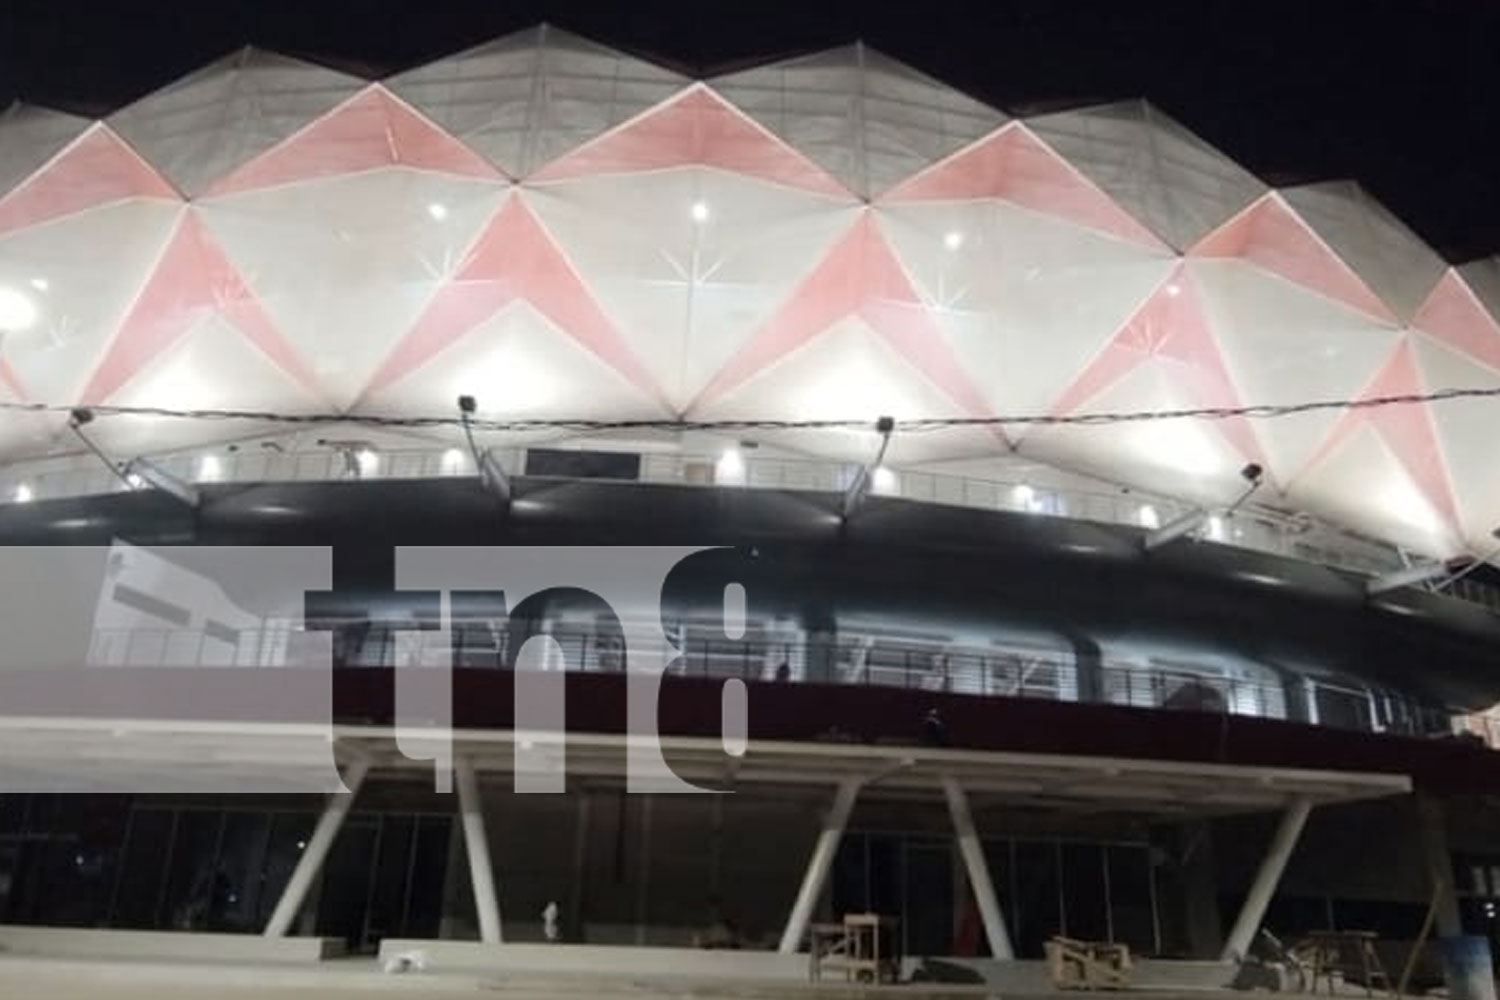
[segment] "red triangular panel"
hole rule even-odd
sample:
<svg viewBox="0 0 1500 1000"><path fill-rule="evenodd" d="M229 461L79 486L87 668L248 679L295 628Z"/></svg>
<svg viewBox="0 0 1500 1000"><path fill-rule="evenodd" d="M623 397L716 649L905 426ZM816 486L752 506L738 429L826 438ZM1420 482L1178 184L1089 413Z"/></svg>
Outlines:
<svg viewBox="0 0 1500 1000"><path fill-rule="evenodd" d="M1435 338L1500 372L1500 323L1488 312L1457 271L1450 269L1438 284L1416 315L1412 325Z"/></svg>
<svg viewBox="0 0 1500 1000"><path fill-rule="evenodd" d="M0 200L0 233L120 200L137 197L177 199L178 195L168 182L105 125L99 123L92 126L36 173Z"/></svg>
<svg viewBox="0 0 1500 1000"><path fill-rule="evenodd" d="M1208 322L1198 292L1180 264L1125 323L1075 381L1066 388L1052 407L1053 415L1071 414L1150 358L1174 366L1173 383L1182 386L1200 408L1233 409L1243 404ZM1267 465L1258 440L1245 417L1229 417L1215 421L1215 425L1241 456Z"/></svg>
<svg viewBox="0 0 1500 1000"><path fill-rule="evenodd" d="M1341 302L1385 322L1396 322L1387 307L1344 261L1273 191L1203 238L1190 252L1194 257L1232 257L1245 259L1270 272Z"/></svg>
<svg viewBox="0 0 1500 1000"><path fill-rule="evenodd" d="M208 313L217 311L278 367L312 395L320 395L316 379L289 342L279 332L235 268L205 230L195 213L189 211L178 225L162 255L111 342L105 356L92 375L81 400L88 405L103 404L145 366L190 331Z"/></svg>
<svg viewBox="0 0 1500 1000"><path fill-rule="evenodd" d="M951 200L997 198L1162 251L1168 250L1161 241L1025 126L1014 122L908 179L886 196L885 201Z"/></svg>
<svg viewBox="0 0 1500 1000"><path fill-rule="evenodd" d="M617 370L652 399L663 398L653 379L542 226L517 195L506 200L473 245L453 278L435 294L409 332L405 334L366 387L364 396L380 390L420 367L512 301L524 298L550 321Z"/></svg>
<svg viewBox="0 0 1500 1000"><path fill-rule="evenodd" d="M213 185L209 193L217 195L397 165L489 179L500 177L498 170L484 158L380 86L372 85Z"/></svg>
<svg viewBox="0 0 1500 1000"><path fill-rule="evenodd" d="M1442 459L1437 434L1425 403L1402 403L1345 410L1306 467L1311 468L1323 460L1363 426L1372 426L1386 442L1423 494L1450 524L1458 524L1457 508ZM1425 392L1410 343L1405 337L1373 379L1356 398L1360 400L1421 394Z"/></svg>
<svg viewBox="0 0 1500 1000"><path fill-rule="evenodd" d="M600 174L647 171L694 165L711 166L822 194L847 198L850 193L829 174L742 113L703 84L698 84L597 138L537 171L530 179L539 183Z"/></svg>
<svg viewBox="0 0 1500 1000"><path fill-rule="evenodd" d="M858 316L889 343L908 362L971 416L989 415L986 399L971 380L869 213L865 212L776 312L731 359L694 402L694 407L718 398L796 350L847 316Z"/></svg>
<svg viewBox="0 0 1500 1000"><path fill-rule="evenodd" d="M6 359L0 357L0 384L6 387L15 400L23 402L30 400L30 396L14 369Z"/></svg>

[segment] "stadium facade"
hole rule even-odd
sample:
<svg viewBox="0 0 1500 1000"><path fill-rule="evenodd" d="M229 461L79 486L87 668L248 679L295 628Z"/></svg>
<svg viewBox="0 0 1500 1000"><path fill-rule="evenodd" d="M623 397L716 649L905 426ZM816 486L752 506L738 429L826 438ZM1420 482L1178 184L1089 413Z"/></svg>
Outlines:
<svg viewBox="0 0 1500 1000"><path fill-rule="evenodd" d="M375 82L257 49L237 53L95 121L23 105L0 114L0 539L10 546L331 546L331 585L293 629L333 634L335 739L351 796L9 795L0 800L0 918L14 924L331 937L360 950L407 939L541 940L549 902L567 943L682 947L728 928L746 949L794 953L818 916L869 909L894 916L911 955L1031 958L1057 932L1174 959L1241 956L1263 922L1289 933L1331 925L1414 938L1432 899L1442 935L1489 934L1500 888L1499 762L1455 722L1500 700L1500 601L1463 559L1492 555L1500 512L1492 398L1362 405L1441 390L1500 390L1500 260L1451 265L1350 182L1273 189L1145 102L1011 117L860 45L697 79L543 26ZM460 808L393 741L399 638L434 612L397 585L398 546L711 546L668 580L661 621L683 654L662 684L661 731L673 767L732 795L626 795L618 612L563 592L522 603L470 592L429 651L453 662ZM100 601L128 605L88 647L89 667L127 669L134 691L163 691L244 666L240 642L268 625L199 593L164 602L115 585ZM568 680L566 795L512 793L519 650L538 633ZM179 718L206 756L259 753L273 736ZM727 757L717 741L727 680L747 692L750 752ZM57 734L10 711L4 738L15 753ZM730 581L747 592L744 628L725 629L721 596ZM475 399L472 443L457 424L459 396Z"/></svg>

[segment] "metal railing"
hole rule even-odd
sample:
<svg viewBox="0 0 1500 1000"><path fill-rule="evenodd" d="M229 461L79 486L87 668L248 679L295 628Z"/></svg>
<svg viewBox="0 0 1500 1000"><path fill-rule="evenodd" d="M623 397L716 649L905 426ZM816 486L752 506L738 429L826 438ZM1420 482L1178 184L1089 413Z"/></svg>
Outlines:
<svg viewBox="0 0 1500 1000"><path fill-rule="evenodd" d="M921 502L1149 528L1196 510L1195 505L1162 495L1133 490L1104 491L932 472L896 471L875 483L874 493ZM152 459L157 466L186 482L309 482L473 477L473 462L466 452L453 448L347 451L329 450L284 452L265 449L213 455L178 455ZM1404 568L1408 564L1399 549L1305 516L1293 516L1248 504L1230 518L1210 518L1200 536L1205 541L1268 553L1363 574L1376 575ZM857 464L814 459L743 457L731 478L719 471L716 456L644 452L635 481L732 489L800 490L841 494L860 472ZM31 472L19 467L0 469L0 503L117 493L131 488L109 470L95 464ZM1449 595L1500 612L1500 589L1466 577L1445 590ZM507 472L517 476L525 471L525 449L502 449L495 454Z"/></svg>
<svg viewBox="0 0 1500 1000"><path fill-rule="evenodd" d="M739 640L669 636L680 653L668 665L665 676L771 684L842 684L942 693L1209 712L1270 719L1308 719L1308 712L1292 710L1293 699L1339 698L1348 704L1340 717L1321 720L1323 725L1425 736L1462 727L1483 734L1492 746L1500 746L1500 719L1480 715L1454 719L1435 708L1391 692L1368 689L1351 682L1334 686L1308 677L1292 683L1241 676L1180 663L1169 667L1108 660L1089 668L1089 684L1082 684L1077 660L1063 651L968 645L924 639L851 635L828 640L748 634ZM360 622L322 623L324 631L308 631L278 620L231 637L189 629L100 629L93 636L89 664L98 667L293 667L318 663L331 642L335 665L348 667L437 666L514 670L526 639L542 635L551 640L522 661L530 669L581 673L623 673L627 666L620 636L596 633L587 627L567 623L519 632L490 622L460 621L447 631L396 631Z"/></svg>

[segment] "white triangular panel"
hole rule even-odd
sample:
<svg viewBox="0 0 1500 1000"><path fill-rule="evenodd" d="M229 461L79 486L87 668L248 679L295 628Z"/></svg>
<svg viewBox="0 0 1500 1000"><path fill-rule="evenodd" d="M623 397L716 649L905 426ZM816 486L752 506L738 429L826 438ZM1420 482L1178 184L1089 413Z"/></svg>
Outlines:
<svg viewBox="0 0 1500 1000"><path fill-rule="evenodd" d="M1490 532L1500 525L1500 470L1495 437L1500 425L1500 402L1493 398L1452 399L1425 405L1436 430L1453 494L1457 500L1463 531L1477 550L1493 547L1494 539ZM1500 393L1500 374L1430 338L1418 335L1411 340L1424 385L1432 389L1471 389Z"/></svg>
<svg viewBox="0 0 1500 1000"><path fill-rule="evenodd" d="M1372 379L1397 343L1400 334L1352 309L1243 262L1231 260L1192 260L1186 265L1203 292L1204 309L1228 367L1247 404L1279 406L1353 398ZM1277 479L1285 483L1298 473L1338 419L1340 410L1331 409L1257 420L1255 426Z"/></svg>
<svg viewBox="0 0 1500 1000"><path fill-rule="evenodd" d="M310 366L336 406L350 405L432 295L463 260L465 252L507 194L503 184L395 168L210 199L200 203L201 217L278 327Z"/></svg>
<svg viewBox="0 0 1500 1000"><path fill-rule="evenodd" d="M612 175L561 182L528 191L525 198L675 406L685 407L717 371L782 302L852 222L856 208L814 194L714 169L683 168L651 173Z"/></svg>
<svg viewBox="0 0 1500 1000"><path fill-rule="evenodd" d="M91 123L87 119L44 108L16 103L0 111L0 198L23 182L87 129Z"/></svg>
<svg viewBox="0 0 1500 1000"><path fill-rule="evenodd" d="M693 415L702 419L867 420L870 429L746 433L802 451L857 462L869 462L880 444L872 426L881 415L902 420L961 416L956 405L862 320L851 315ZM895 435L887 455L887 464L898 465L1000 451L1005 448L998 436L985 430L959 429Z"/></svg>
<svg viewBox="0 0 1500 1000"><path fill-rule="evenodd" d="M108 123L153 165L189 196L196 195L246 162L282 142L304 126L346 100L365 85L358 78L294 58L247 47L145 97L109 117Z"/></svg>
<svg viewBox="0 0 1500 1000"><path fill-rule="evenodd" d="M552 324L527 301L512 302L420 367L362 401L360 411L429 416L449 413L460 394L478 398L482 419L650 419L664 416L659 407L639 389L575 339Z"/></svg>
<svg viewBox="0 0 1500 1000"><path fill-rule="evenodd" d="M1408 321L1426 300L1447 267L1443 260L1416 235L1354 182L1328 182L1281 189L1282 197L1316 233L1398 317Z"/></svg>
<svg viewBox="0 0 1500 1000"><path fill-rule="evenodd" d="M1428 555L1447 556L1463 548L1434 506L1373 426L1365 425L1288 487L1287 499L1301 509L1314 510L1336 522Z"/></svg>
<svg viewBox="0 0 1500 1000"><path fill-rule="evenodd" d="M60 405L73 405L108 342L146 280L182 210L180 205L147 200L117 202L0 236L0 285L17 291L32 302L37 318L28 328L7 333L4 348L8 360L34 400Z"/></svg>
<svg viewBox="0 0 1500 1000"><path fill-rule="evenodd" d="M1128 101L1074 110L1027 119L1026 124L1049 145L1166 242L1182 251L1261 196L1267 189L1257 178L1174 120L1144 101Z"/></svg>
<svg viewBox="0 0 1500 1000"><path fill-rule="evenodd" d="M544 24L397 75L386 82L390 89L492 161L512 177L524 177L542 165L672 96L690 82L679 74Z"/></svg>
<svg viewBox="0 0 1500 1000"><path fill-rule="evenodd" d="M207 313L169 349L153 359L106 401L113 406L140 408L239 410L294 414L320 411L322 407L218 313ZM188 447L218 440L264 433L277 425L259 421L207 422L155 416L108 416L91 425L100 444L125 455Z"/></svg>
<svg viewBox="0 0 1500 1000"><path fill-rule="evenodd" d="M1232 497L1239 472L1246 460L1220 432L1218 423L1204 419L1181 418L1094 425L1046 426L1034 428L1020 444L1024 454L1071 469L1178 496L1210 502ZM1200 405L1173 380L1170 363L1152 359L1143 362L1085 404L1080 412L1089 414L1147 412L1190 409Z"/></svg>
<svg viewBox="0 0 1500 1000"><path fill-rule="evenodd" d="M928 166L1006 123L1006 115L863 45L857 44L720 76L711 82L718 92L839 179L848 189L865 198L875 197Z"/></svg>
<svg viewBox="0 0 1500 1000"><path fill-rule="evenodd" d="M930 308L997 414L1043 413L1088 362L1142 304L1173 266L1173 261L1136 245L1038 213L999 202L943 202L887 205L878 210L885 231Z"/></svg>

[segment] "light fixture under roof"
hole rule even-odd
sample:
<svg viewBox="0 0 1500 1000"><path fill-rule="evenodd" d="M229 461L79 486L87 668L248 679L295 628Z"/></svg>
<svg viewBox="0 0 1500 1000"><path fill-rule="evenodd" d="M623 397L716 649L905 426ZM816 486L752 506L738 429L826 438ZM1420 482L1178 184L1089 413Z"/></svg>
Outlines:
<svg viewBox="0 0 1500 1000"><path fill-rule="evenodd" d="M715 464L715 482L728 485L742 485L745 480L745 465L742 453L738 448L728 448L721 456Z"/></svg>
<svg viewBox="0 0 1500 1000"><path fill-rule="evenodd" d="M692 219L696 222L702 223L707 221L710 216L710 212L709 207L706 202L699 200L693 203L690 210Z"/></svg>
<svg viewBox="0 0 1500 1000"><path fill-rule="evenodd" d="M1138 515L1138 520L1141 527L1154 530L1160 527L1160 520L1159 515L1155 507L1149 504L1144 504L1139 508Z"/></svg>
<svg viewBox="0 0 1500 1000"><path fill-rule="evenodd" d="M38 276L31 278L29 284L36 290L42 292L48 291L50 287L50 283L47 278Z"/></svg>
<svg viewBox="0 0 1500 1000"><path fill-rule="evenodd" d="M36 305L31 298L19 290L9 286L0 285L0 331L16 331L28 329L36 322L38 311Z"/></svg>
<svg viewBox="0 0 1500 1000"><path fill-rule="evenodd" d="M15 488L13 496L14 502L19 503L30 503L34 498L34 492L29 484L22 483Z"/></svg>
<svg viewBox="0 0 1500 1000"><path fill-rule="evenodd" d="M946 233L943 240L945 248L951 251L955 251L961 248L964 242L964 235L958 231L951 231Z"/></svg>
<svg viewBox="0 0 1500 1000"><path fill-rule="evenodd" d="M447 206L440 202L430 202L427 207L427 211L430 217L435 221L444 221L448 216L449 212Z"/></svg>

